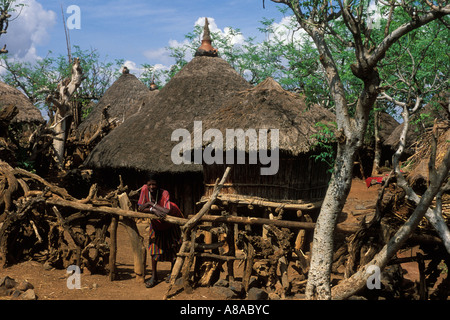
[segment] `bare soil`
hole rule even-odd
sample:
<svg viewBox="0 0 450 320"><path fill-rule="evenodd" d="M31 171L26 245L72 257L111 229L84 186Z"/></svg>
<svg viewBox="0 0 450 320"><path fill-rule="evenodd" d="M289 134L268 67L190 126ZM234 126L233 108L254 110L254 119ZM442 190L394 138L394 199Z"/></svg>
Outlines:
<svg viewBox="0 0 450 320"><path fill-rule="evenodd" d="M168 289L168 284L163 280L170 273L170 262L162 262L158 263L158 275L160 282L154 287L149 289L136 280L133 269L133 256L129 239L126 230L119 224L117 236L118 240L117 262L118 280L110 281L108 275L90 274L85 272L81 274L81 289L69 289L67 285L68 274L66 270L50 269L35 261L28 261L13 265L0 270L0 278L7 275L19 282L26 280L32 284L39 300L162 300ZM371 214L370 208L374 207L380 186L377 185L367 188L364 181L355 178L348 199L343 211L343 219L350 223L357 223L363 215ZM175 300L219 300L223 298L215 292L212 287L196 287L192 293L187 293L183 290L172 289L171 293L177 293L168 299ZM417 264L411 263L405 266L409 276L413 281L418 279ZM139 223L138 228L148 244L147 223ZM147 259L146 280L151 276L151 266L149 256ZM238 279L242 273L242 266L236 270L235 274Z"/></svg>

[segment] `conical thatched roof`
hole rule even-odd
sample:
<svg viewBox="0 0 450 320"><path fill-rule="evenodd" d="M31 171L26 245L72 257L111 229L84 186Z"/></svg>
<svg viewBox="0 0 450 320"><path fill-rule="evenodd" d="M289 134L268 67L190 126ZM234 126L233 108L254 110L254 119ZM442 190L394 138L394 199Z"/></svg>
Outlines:
<svg viewBox="0 0 450 320"><path fill-rule="evenodd" d="M399 125L398 121L395 120L392 116L387 113L381 111L380 116L380 126L379 131L380 137L383 143L387 140L392 133Z"/></svg>
<svg viewBox="0 0 450 320"><path fill-rule="evenodd" d="M227 99L236 92L250 88L250 84L243 78L223 59L216 57L198 56L181 69L164 87L153 100L153 108L130 118L104 138L94 149L84 164L93 168L131 168L137 170L160 172L198 172L202 170L201 165L173 164L171 156L172 149L180 142L171 141L172 132L177 129L186 129L192 133L194 120L200 120L217 109Z"/></svg>
<svg viewBox="0 0 450 320"><path fill-rule="evenodd" d="M325 124L336 120L334 114L328 110L318 105L307 106L304 97L284 90L274 79L268 78L254 88L241 92L225 102L219 110L206 117L203 121L203 131L212 128L220 130L223 136L224 150L226 149L226 129L256 129L279 129L279 149L290 155L296 156L301 153L307 153L312 149L317 141L313 135L318 133L320 128L315 125L320 122ZM268 146L270 149L270 130L268 136ZM246 143L246 152L250 143Z"/></svg>
<svg viewBox="0 0 450 320"><path fill-rule="evenodd" d="M13 118L12 122L22 122L41 123L45 122L39 109L33 105L27 97L21 92L19 90L8 85L6 83L0 82L0 107L10 105L15 105L18 110L18 114Z"/></svg>
<svg viewBox="0 0 450 320"><path fill-rule="evenodd" d="M127 73L123 73L105 92L103 96L93 108L88 116L80 125L77 129L76 133L78 137L83 137L90 136L96 132L101 121L103 109L109 105L108 112L109 119L116 119L117 123L120 124L138 111L142 104L143 99L147 99L148 96L153 96L157 94L159 90L151 91L138 79L134 75Z"/></svg>

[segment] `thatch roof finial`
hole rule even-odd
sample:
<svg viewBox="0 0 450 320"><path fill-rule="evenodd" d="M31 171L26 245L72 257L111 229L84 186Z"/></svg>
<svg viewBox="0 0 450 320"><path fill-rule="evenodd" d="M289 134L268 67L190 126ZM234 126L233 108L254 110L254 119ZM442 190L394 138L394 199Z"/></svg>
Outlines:
<svg viewBox="0 0 450 320"><path fill-rule="evenodd" d="M218 55L217 49L213 48L212 46L209 27L209 23L207 18L205 16L205 22L202 41L200 46L197 50L195 54L195 56L208 56L217 57Z"/></svg>
<svg viewBox="0 0 450 320"><path fill-rule="evenodd" d="M159 89L157 88L159 87L155 84L154 80L154 77L153 76L152 81L149 88L150 88L151 91Z"/></svg>

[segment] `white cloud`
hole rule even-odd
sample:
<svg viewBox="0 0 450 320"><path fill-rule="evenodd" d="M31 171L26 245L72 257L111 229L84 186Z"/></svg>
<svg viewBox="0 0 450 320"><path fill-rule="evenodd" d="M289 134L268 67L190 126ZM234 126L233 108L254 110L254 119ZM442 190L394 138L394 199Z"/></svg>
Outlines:
<svg viewBox="0 0 450 320"><path fill-rule="evenodd" d="M135 76L139 78L146 70L141 66L138 66L136 62L130 60L126 60L123 65L127 67L130 71L130 73L135 75ZM170 68L165 65L161 64L154 64L153 67L155 71L162 70L167 70Z"/></svg>
<svg viewBox="0 0 450 320"><path fill-rule="evenodd" d="M26 5L21 9L19 8L17 12L13 12L9 26L6 34L0 38L1 47L5 43L10 54L16 58L27 61L32 61L38 58L36 51L37 46L45 44L49 39L48 30L56 24L56 13L50 10L45 10L40 3L35 0L20 0L16 3Z"/></svg>
<svg viewBox="0 0 450 320"><path fill-rule="evenodd" d="M131 73L136 74L136 73L140 74L142 71L142 69L138 67L136 63L132 61L128 60L124 62L124 66L125 66L129 69Z"/></svg>
<svg viewBox="0 0 450 320"><path fill-rule="evenodd" d="M303 29L299 29L298 23L296 20L295 16L287 16L282 18L282 20L278 23L276 22L271 25L275 35L280 39L288 42L292 41L297 42L302 42L307 35ZM272 35L270 40L273 40L274 35Z"/></svg>
<svg viewBox="0 0 450 320"><path fill-rule="evenodd" d="M233 34L231 31L233 30L229 27L225 27L223 30L218 27L213 17L207 17L209 24L209 28L212 33L218 33L223 37L229 37L230 39L230 43L233 45L243 44L245 42L245 38L241 33ZM205 17L202 17L198 18L194 25L197 26L197 25L203 27L205 23Z"/></svg>
<svg viewBox="0 0 450 320"><path fill-rule="evenodd" d="M148 59L154 61L152 60L160 61L164 63L168 63L169 61L168 53L166 49L164 48L159 48L155 50L148 50L144 52L144 56Z"/></svg>

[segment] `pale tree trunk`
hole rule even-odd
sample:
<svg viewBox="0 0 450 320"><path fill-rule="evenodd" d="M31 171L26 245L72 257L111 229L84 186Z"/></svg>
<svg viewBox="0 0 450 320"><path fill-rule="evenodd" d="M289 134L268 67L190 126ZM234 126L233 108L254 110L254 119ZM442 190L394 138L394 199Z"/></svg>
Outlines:
<svg viewBox="0 0 450 320"><path fill-rule="evenodd" d="M374 116L374 132L375 138L374 155L374 159L371 176L374 176L380 173L381 150L381 146L380 127L380 113L381 112L377 111Z"/></svg>
<svg viewBox="0 0 450 320"><path fill-rule="evenodd" d="M55 153L55 159L59 166L63 166L64 160L65 144L68 128L69 130L68 120L71 115L71 108L70 99L81 84L83 78L82 77L83 73L80 64L80 59L75 58L73 62L71 79L64 79L58 84L57 93L55 96L49 95L46 100L54 104L57 110L55 114L53 125L51 127L54 131L55 135L53 141L53 146Z"/></svg>
<svg viewBox="0 0 450 320"><path fill-rule="evenodd" d="M317 220L314 232L312 255L308 275L308 281L306 289L306 295L308 298L327 299L331 296L329 278L330 280L331 267L334 245L334 230L339 214L342 210L351 187L351 179L355 154L355 147L351 147L344 145L338 147L337 156L333 174Z"/></svg>

